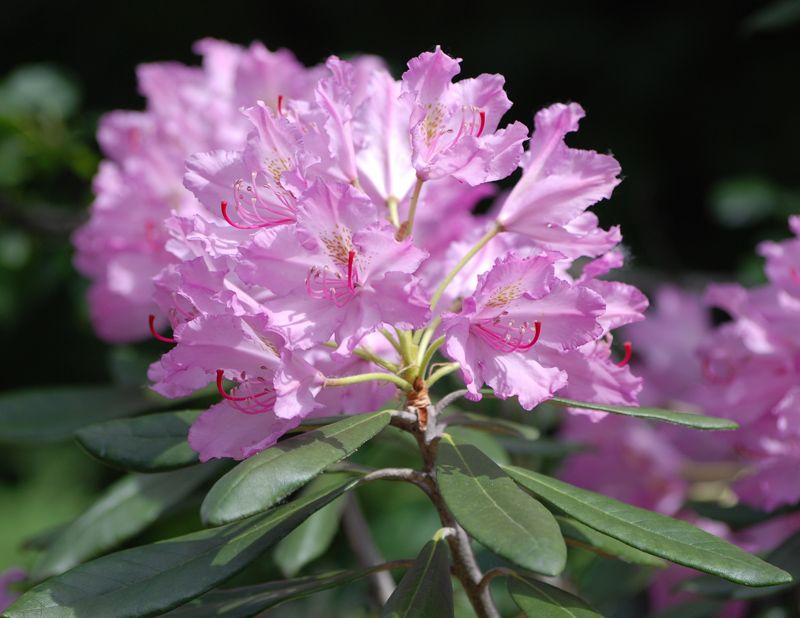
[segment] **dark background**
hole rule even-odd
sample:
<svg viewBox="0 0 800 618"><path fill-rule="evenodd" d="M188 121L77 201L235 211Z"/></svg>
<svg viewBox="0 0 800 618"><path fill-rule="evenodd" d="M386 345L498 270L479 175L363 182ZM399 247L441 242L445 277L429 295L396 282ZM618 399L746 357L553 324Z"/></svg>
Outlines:
<svg viewBox="0 0 800 618"><path fill-rule="evenodd" d="M800 134L800 29L790 15L759 27L771 2L716 0L701 2L480 2L400 3L348 2L160 2L144 0L134 3L97 2L55 3L33 0L6 3L0 23L0 76L23 63L51 62L71 74L84 92L83 109L89 125L101 112L117 108L141 109L145 102L137 95L134 70L138 63L168 60L197 64L190 45L209 35L245 45L258 38L272 50L287 46L307 65L323 61L329 54L374 53L386 58L399 78L407 60L440 44L447 53L462 58L462 78L486 72L504 74L513 107L505 120L520 120L531 128L534 111L556 101L577 101L588 111L579 132L568 137L569 145L615 154L626 177L611 200L594 207L604 226L621 224L636 280L677 277L700 272L721 278L736 277L736 268L761 238L788 236L783 208L747 227L731 228L709 208L715 191L732 179L754 179L774 192L772 203L797 196ZM0 372L5 387L48 383L95 382L107 379L104 347L96 341L80 309L81 283L62 273L62 279L20 310L15 322L0 329L2 353ZM91 199L85 183L63 174L49 192L58 192L59 201L84 207Z"/></svg>

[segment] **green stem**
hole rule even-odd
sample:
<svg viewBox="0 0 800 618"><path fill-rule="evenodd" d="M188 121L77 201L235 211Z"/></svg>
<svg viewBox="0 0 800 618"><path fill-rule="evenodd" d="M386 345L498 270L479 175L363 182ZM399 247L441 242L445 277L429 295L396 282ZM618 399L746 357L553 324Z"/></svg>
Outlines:
<svg viewBox="0 0 800 618"><path fill-rule="evenodd" d="M400 356L402 357L402 349L396 338L385 328L379 330L384 336L391 344Z"/></svg>
<svg viewBox="0 0 800 618"><path fill-rule="evenodd" d="M459 262L451 271L437 289L431 301L431 309L434 310L443 293L447 287L454 278L471 259L493 238L499 233L505 230L501 223L497 222Z"/></svg>
<svg viewBox="0 0 800 618"><path fill-rule="evenodd" d="M449 363L434 372L425 382L427 387L429 388L437 381L441 378L460 369L460 363L456 362L452 362L454 363Z"/></svg>
<svg viewBox="0 0 800 618"><path fill-rule="evenodd" d="M413 390L412 384L396 375L387 373L376 372L336 378L326 378L324 387L344 386L371 381L383 381L393 383L402 389L406 392Z"/></svg>
<svg viewBox="0 0 800 618"><path fill-rule="evenodd" d="M399 370L399 366L394 363L376 355L369 351L363 348L357 348L352 352L357 356L381 366L394 373ZM331 348L339 348L335 342L327 342L322 345Z"/></svg>
<svg viewBox="0 0 800 618"><path fill-rule="evenodd" d="M425 352L419 364L419 371L420 375L424 375L425 372L429 363L437 349L445 342L445 336L443 335L436 340L431 344ZM421 351L424 348L420 348Z"/></svg>
<svg viewBox="0 0 800 618"><path fill-rule="evenodd" d="M416 210L421 190L424 180L417 177L417 181L413 193L409 209L408 219L405 224L401 227L396 240L402 240L411 235Z"/></svg>
<svg viewBox="0 0 800 618"><path fill-rule="evenodd" d="M419 342L419 347L420 351L426 351L429 344L430 340L436 329L441 322L441 316L436 316L433 320L429 326L425 330ZM426 352L422 352L423 354Z"/></svg>
<svg viewBox="0 0 800 618"><path fill-rule="evenodd" d="M413 345L410 332L397 330L396 332L402 351L402 356L405 367L409 368L415 365L415 358L413 352ZM412 381L416 375L411 376Z"/></svg>

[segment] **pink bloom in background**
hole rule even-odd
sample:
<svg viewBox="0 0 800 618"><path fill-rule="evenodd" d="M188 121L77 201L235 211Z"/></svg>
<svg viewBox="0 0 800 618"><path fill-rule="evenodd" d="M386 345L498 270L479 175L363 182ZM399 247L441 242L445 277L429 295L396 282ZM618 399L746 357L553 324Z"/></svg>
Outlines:
<svg viewBox="0 0 800 618"><path fill-rule="evenodd" d="M27 575L24 570L15 568L6 571L0 575L0 611L5 609L20 596L10 591L10 587L12 583L25 581Z"/></svg>
<svg viewBox="0 0 800 618"><path fill-rule="evenodd" d="M133 341L146 334L150 315L157 331L171 325L173 348L149 368L154 390L174 399L215 384L222 400L202 414L190 432L190 443L203 460L215 457L243 458L265 449L309 416L366 412L411 400L410 381L429 380L435 366L461 372L473 399L486 383L502 398L516 396L527 409L560 391L593 401L634 405L641 382L612 358L612 329L640 318L647 300L631 286L603 279L622 259L612 252L587 265L578 281L568 275L575 258L605 253L621 239L616 229L605 233L587 207L611 193L620 170L613 157L567 148L562 139L584 113L578 105L554 106L539 113L529 152L522 154L529 130L519 122L498 129L510 104L500 75L483 75L454 82L461 62L436 49L411 60L401 80L394 80L379 58L364 56L345 61L332 55L323 66L306 69L287 51L270 52L258 42L247 49L210 39L198 44L204 67L192 68L173 63L142 66L139 75L148 110L110 114L102 123L100 140L107 157L95 182L97 194L90 222L75 235L77 265L93 282L89 303L97 331L111 342ZM511 193L499 197L487 216L472 214L477 202L499 195L492 182L513 173L522 159L526 171ZM456 266L489 229L495 237L465 265ZM434 363L433 354L441 345L452 362Z"/></svg>

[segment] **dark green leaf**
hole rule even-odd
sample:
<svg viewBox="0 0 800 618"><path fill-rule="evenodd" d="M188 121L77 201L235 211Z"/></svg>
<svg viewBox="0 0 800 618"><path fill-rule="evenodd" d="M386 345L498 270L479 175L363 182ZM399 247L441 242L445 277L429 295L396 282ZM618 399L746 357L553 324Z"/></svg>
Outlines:
<svg viewBox="0 0 800 618"><path fill-rule="evenodd" d="M197 411L182 411L153 414L138 418L111 421L86 427L77 431L75 436L80 445L96 458L105 463L124 470L140 472L160 472L185 467L199 462L198 453L192 450L187 441L189 429L201 412Z"/></svg>
<svg viewBox="0 0 800 618"><path fill-rule="evenodd" d="M454 616L453 593L449 565L449 553L446 540L430 540L423 548L387 602L381 613L381 618L446 618Z"/></svg>
<svg viewBox="0 0 800 618"><path fill-rule="evenodd" d="M474 446L457 442L448 434L444 434L438 446L437 461L437 478L444 500L457 520L472 537L500 556L524 568L549 575L557 575L564 569L566 560L566 547L557 523L549 511L533 498L521 491L495 463Z"/></svg>
<svg viewBox="0 0 800 618"><path fill-rule="evenodd" d="M130 474L117 481L87 510L60 533L40 558L31 576L32 581L39 581L59 574L115 546L144 529L170 507L177 504L205 480L220 469L219 465L209 464L187 470L151 475Z"/></svg>
<svg viewBox="0 0 800 618"><path fill-rule="evenodd" d="M162 406L163 402L149 396L143 388L95 387L82 387L40 388L11 392L0 396L0 442L19 442L52 441L68 438L76 430L89 425L116 418L142 413Z"/></svg>
<svg viewBox="0 0 800 618"><path fill-rule="evenodd" d="M326 494L310 496L275 508L269 511L235 523L124 551L96 559L36 586L7 609L3 615L8 618L149 618L174 608L212 589L240 572L314 512L355 485L357 481L349 481Z"/></svg>
<svg viewBox="0 0 800 618"><path fill-rule="evenodd" d="M286 601L306 596L350 582L384 569L384 565L349 571L342 571L268 583L242 588L210 592L164 615L164 618L250 618L266 610Z"/></svg>
<svg viewBox="0 0 800 618"><path fill-rule="evenodd" d="M653 419L703 430L732 430L738 428L738 424L730 420L719 418L655 408L618 406L581 402L555 397L543 402L544 404L602 411L627 416Z"/></svg>
<svg viewBox="0 0 800 618"><path fill-rule="evenodd" d="M577 453L591 451L592 447L588 445L579 443L547 439L540 439L533 441L511 437L499 436L497 439L498 443L507 451L512 454L524 455L536 457L555 457L553 458L565 457Z"/></svg>
<svg viewBox="0 0 800 618"><path fill-rule="evenodd" d="M648 553L643 552L589 527L577 521L559 516L555 517L568 544L586 548L606 557L618 558L626 562L657 567L666 567L667 563L663 560Z"/></svg>
<svg viewBox="0 0 800 618"><path fill-rule="evenodd" d="M390 411L381 411L376 413L350 416L339 422L286 440L244 461L219 480L212 488L202 505L201 514L203 521L213 525L224 524L266 510L313 478L330 465L349 455L386 426L390 419Z"/></svg>
<svg viewBox="0 0 800 618"><path fill-rule="evenodd" d="M766 561L785 570L792 575L794 581L781 585L756 588L746 587L712 576L703 576L687 580L680 584L680 588L706 597L721 598L737 600L748 600L776 594L800 585L800 531L792 536L766 557Z"/></svg>
<svg viewBox="0 0 800 618"><path fill-rule="evenodd" d="M504 419L491 417L480 414L469 412L460 412L445 416L443 419L448 426L453 425L465 426L484 431L512 436L526 440L537 440L541 434L537 428Z"/></svg>
<svg viewBox="0 0 800 618"><path fill-rule="evenodd" d="M327 505L312 515L296 529L278 543L273 554L273 558L285 577L294 577L303 567L322 555L329 547L338 529L342 513L345 504L343 496ZM340 482L342 475L336 474L324 474L311 481L301 492L301 496L322 490Z"/></svg>
<svg viewBox="0 0 800 618"><path fill-rule="evenodd" d="M537 580L526 578L516 575L510 575L507 581L508 591L527 618L603 618L600 614L584 601L579 598L560 589Z"/></svg>
<svg viewBox="0 0 800 618"><path fill-rule="evenodd" d="M522 468L503 466L504 470L518 483L576 520L638 549L665 559L750 586L763 586L786 583L792 579L789 574L743 551L737 547L686 522L667 517L617 501L602 495L575 487L554 479Z"/></svg>

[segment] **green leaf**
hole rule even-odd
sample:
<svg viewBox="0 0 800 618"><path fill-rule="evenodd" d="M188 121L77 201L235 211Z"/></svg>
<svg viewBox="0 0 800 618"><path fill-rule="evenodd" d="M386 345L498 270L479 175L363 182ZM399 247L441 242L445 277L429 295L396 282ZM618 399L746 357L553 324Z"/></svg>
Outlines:
<svg viewBox="0 0 800 618"><path fill-rule="evenodd" d="M601 614L581 599L560 589L537 580L526 578L516 575L508 576L507 584L509 593L527 618L602 618Z"/></svg>
<svg viewBox="0 0 800 618"><path fill-rule="evenodd" d="M527 440L535 440L539 438L540 434L539 430L535 427L530 426L499 418L491 417L480 414L469 412L458 412L442 417L448 426L453 425L465 426L471 428L515 437Z"/></svg>
<svg viewBox="0 0 800 618"><path fill-rule="evenodd" d="M75 437L81 446L92 455L104 463L124 470L140 472L160 472L185 467L199 462L199 455L187 444L189 429L201 412L187 411L152 414L138 418L111 421L86 427L77 431Z"/></svg>
<svg viewBox="0 0 800 618"><path fill-rule="evenodd" d="M602 495L575 487L554 479L522 468L503 466L504 470L518 483L573 518L596 530L643 551L671 561L750 586L765 586L785 583L792 580L789 574L743 551L737 547L686 522L677 520L617 501Z"/></svg>
<svg viewBox="0 0 800 618"><path fill-rule="evenodd" d="M507 451L512 454L525 455L535 457L544 457L563 458L577 453L591 451L592 447L585 444L573 442L566 442L561 440L541 439L532 441L511 437L499 436L497 439L498 443Z"/></svg>
<svg viewBox="0 0 800 618"><path fill-rule="evenodd" d="M454 616L453 593L450 572L449 553L446 541L440 539L427 542L397 587L388 600L381 613L381 618L445 618Z"/></svg>
<svg viewBox="0 0 800 618"><path fill-rule="evenodd" d="M382 565L375 567L369 567L357 570L328 573L228 590L210 592L185 605L163 615L164 618L250 618L266 610L286 601L306 596L359 579L386 568Z"/></svg>
<svg viewBox="0 0 800 618"><path fill-rule="evenodd" d="M30 578L34 581L40 581L61 573L115 546L144 529L170 507L177 504L214 473L220 470L220 466L212 464L174 472L150 475L130 474L115 482L91 507L59 533L38 561Z"/></svg>
<svg viewBox="0 0 800 618"><path fill-rule="evenodd" d="M221 525L266 510L313 478L327 467L349 455L386 426L390 419L390 411L381 411L376 413L350 416L334 424L288 439L245 460L216 483L206 497L201 508L201 519L211 525Z"/></svg>
<svg viewBox="0 0 800 618"><path fill-rule="evenodd" d="M7 609L3 615L7 618L134 618L155 616L174 608L214 588L240 572L314 512L357 484L353 479L325 494L316 494L275 508L269 511L235 523L124 551L96 559L36 586Z"/></svg>
<svg viewBox="0 0 800 618"><path fill-rule="evenodd" d="M789 572L795 580L781 585L756 588L745 587L713 576L703 576L687 580L680 584L679 588L702 596L738 600L748 600L776 594L800 585L800 531L788 539L766 557L766 561Z"/></svg>
<svg viewBox="0 0 800 618"><path fill-rule="evenodd" d="M532 497L521 491L495 463L473 445L457 442L448 434L443 434L437 453L437 479L446 504L463 528L475 539L500 556L524 568L537 572L555 576L564 569L566 560L566 547L559 528L551 513Z"/></svg>
<svg viewBox="0 0 800 618"><path fill-rule="evenodd" d="M719 418L655 408L618 406L581 402L555 397L543 402L544 404L602 411L627 416L653 419L703 430L732 430L738 428L738 424L730 420Z"/></svg>
<svg viewBox="0 0 800 618"><path fill-rule="evenodd" d="M149 398L143 388L95 387L71 387L26 389L0 395L0 443L19 442L53 441L68 438L76 430L89 425L107 420L141 413L160 407L163 403Z"/></svg>
<svg viewBox="0 0 800 618"><path fill-rule="evenodd" d="M656 567L666 567L667 563L662 559L632 547L581 523L577 521L560 516L555 517L568 544L586 548L605 557L617 558L626 562Z"/></svg>
<svg viewBox="0 0 800 618"><path fill-rule="evenodd" d="M276 563L285 577L294 577L303 567L324 554L330 545L338 529L343 509L345 505L344 498L340 498L320 509L276 545L273 556ZM311 481L301 492L301 496L321 490L340 482L342 475L336 474L324 474Z"/></svg>

